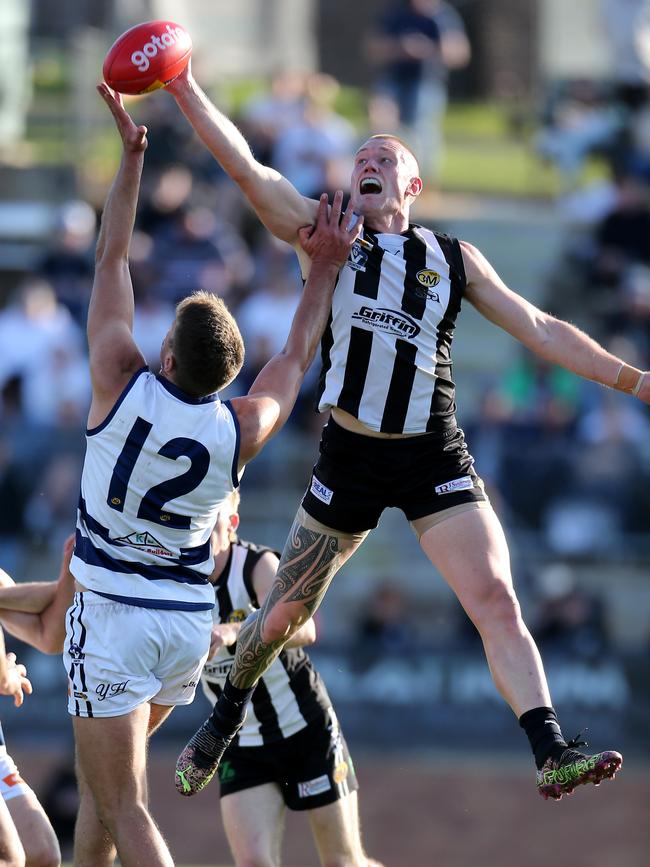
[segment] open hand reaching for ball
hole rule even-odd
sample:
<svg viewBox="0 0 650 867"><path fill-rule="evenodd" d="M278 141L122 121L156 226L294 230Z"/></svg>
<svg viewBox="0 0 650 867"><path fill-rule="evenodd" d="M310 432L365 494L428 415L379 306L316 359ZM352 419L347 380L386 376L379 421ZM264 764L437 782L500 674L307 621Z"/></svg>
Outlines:
<svg viewBox="0 0 650 867"><path fill-rule="evenodd" d="M97 84L97 90L111 112L122 140L125 151L142 152L147 148L147 127L143 125L136 125L124 107L122 98L120 94L111 90L105 83Z"/></svg>

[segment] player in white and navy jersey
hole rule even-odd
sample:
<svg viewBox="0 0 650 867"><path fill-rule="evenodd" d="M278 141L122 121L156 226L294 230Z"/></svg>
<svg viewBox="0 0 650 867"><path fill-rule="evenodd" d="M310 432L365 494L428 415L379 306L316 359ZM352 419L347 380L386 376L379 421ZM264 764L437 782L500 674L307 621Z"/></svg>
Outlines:
<svg viewBox="0 0 650 867"><path fill-rule="evenodd" d="M22 777L14 760L7 750L3 730L0 724L0 861L4 864L24 864L28 867L56 867L61 864L61 853L55 832L34 791ZM58 581L16 583L4 570L0 569L0 623L5 630L22 641L46 653L61 653L65 636L65 612L72 600L74 580L68 569L74 540L71 535L65 544ZM23 688L24 668L18 668L14 663L13 694L21 701L19 690Z"/></svg>
<svg viewBox="0 0 650 867"><path fill-rule="evenodd" d="M219 768L222 820L237 865L256 863L279 866L285 809L308 812L314 840L323 864L368 865L362 846L358 816L357 781L348 749L326 688L302 647L316 640L315 622L310 619L296 632L258 684L254 692L244 724L229 747ZM240 540L237 535L239 493L235 492L221 509L213 532L214 570L210 578L215 594L211 651L201 676L203 691L213 705L220 694L236 651L236 642L243 620L262 605L275 576L280 556L271 549Z"/></svg>
<svg viewBox="0 0 650 867"><path fill-rule="evenodd" d="M132 335L134 297L127 263L146 145L146 128L136 126L117 97L103 84L98 89L114 118L123 143L122 161L105 205L97 246L95 275L87 322L92 390L72 567L77 592L67 615L67 636L63 658L69 681L68 708L73 720L82 803L75 835L75 863L100 867L113 863L116 851L122 863L166 867L172 864L170 853L148 810L146 799L146 737L177 705L191 702L209 648L214 594L208 578L213 568L209 539L220 507L237 486L242 468L285 423L325 326L335 279L361 229L352 225L351 212L341 219L342 191L335 194L331 214L324 195L316 227L304 226L300 236L316 266L306 284L284 350L269 361L245 396L223 403L218 391L231 382L242 366L244 349L238 327L221 299L205 291L188 296L177 306L175 318L161 348L160 373L149 372Z"/></svg>
<svg viewBox="0 0 650 867"><path fill-rule="evenodd" d="M417 163L408 145L391 134L372 136L355 152L349 203L364 219L364 229L340 277L333 299L330 322L322 341L323 366L319 409L331 411L312 477L283 553L276 582L258 616L248 620L240 635L236 657L226 684L238 686L240 697L250 692L289 636L315 611L337 569L353 554L388 505L402 509L418 537L422 550L450 585L480 633L495 684L520 721L530 741L538 769L537 786L543 797L559 798L581 784L612 777L623 760L614 750L587 757L564 740L552 704L541 659L522 617L513 586L507 546L501 525L485 494L457 421L450 348L462 298L537 354L584 377L650 401L650 376L609 353L578 329L539 310L507 287L476 247L410 223L410 210L423 188ZM296 248L306 274L310 265L296 243L298 228L314 218L316 203L301 196L283 176L257 162L241 133L204 95L187 68L168 88L202 140L243 192L269 230ZM178 768L197 768L195 791L206 785L219 762L220 751L240 722L224 691L211 716L179 757ZM219 746L213 751L204 750L209 734Z"/></svg>

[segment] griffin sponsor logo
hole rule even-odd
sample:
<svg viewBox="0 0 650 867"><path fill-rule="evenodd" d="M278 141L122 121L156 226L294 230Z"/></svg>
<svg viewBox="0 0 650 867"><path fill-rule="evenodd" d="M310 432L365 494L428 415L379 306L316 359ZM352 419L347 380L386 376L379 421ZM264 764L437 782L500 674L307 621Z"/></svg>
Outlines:
<svg viewBox="0 0 650 867"><path fill-rule="evenodd" d="M473 479L469 476L463 476L465 477L458 478L442 484L435 487L435 492L440 495L453 493L457 491L469 489L473 488Z"/></svg>
<svg viewBox="0 0 650 867"><path fill-rule="evenodd" d="M420 332L420 328L413 319L401 312L387 308L373 308L363 305L358 312L352 315L352 319L359 320L373 329L410 340L415 338Z"/></svg>
<svg viewBox="0 0 650 867"><path fill-rule="evenodd" d="M331 784L327 775L324 775L308 781L298 783L298 793L300 798L306 798L321 794L331 789Z"/></svg>
<svg viewBox="0 0 650 867"><path fill-rule="evenodd" d="M152 555L168 558L173 558L174 554L163 545L150 533L147 531L143 533L134 532L126 536L115 539L115 542L132 547L136 548Z"/></svg>
<svg viewBox="0 0 650 867"><path fill-rule="evenodd" d="M230 659L215 661L209 661L204 664L203 673L207 678L221 679L226 677L230 671L234 660L231 657Z"/></svg>

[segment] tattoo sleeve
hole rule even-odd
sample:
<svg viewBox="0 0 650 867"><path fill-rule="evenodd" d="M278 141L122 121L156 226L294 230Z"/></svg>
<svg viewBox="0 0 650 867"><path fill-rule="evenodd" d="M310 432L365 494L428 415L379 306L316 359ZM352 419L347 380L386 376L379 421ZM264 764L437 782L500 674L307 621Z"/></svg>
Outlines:
<svg viewBox="0 0 650 867"><path fill-rule="evenodd" d="M341 541L338 537L319 533L306 528L295 521L285 546L273 585L260 610L248 618L242 626L238 639L236 656L230 674L231 683L240 688L246 688L254 685L278 656L282 648L293 632L316 611L333 577L353 549L343 550ZM286 634L274 641L264 641L264 628L271 611L282 605L288 605Z"/></svg>

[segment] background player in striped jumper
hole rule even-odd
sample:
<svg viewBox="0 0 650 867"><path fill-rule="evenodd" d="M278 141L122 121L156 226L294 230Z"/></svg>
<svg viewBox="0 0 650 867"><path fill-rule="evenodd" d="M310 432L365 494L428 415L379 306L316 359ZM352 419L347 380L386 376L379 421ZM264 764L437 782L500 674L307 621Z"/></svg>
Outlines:
<svg viewBox="0 0 650 867"><path fill-rule="evenodd" d="M70 536L65 543L58 581L15 583L5 571L0 568L0 622L6 631L45 653L58 653L62 651L65 635L65 613L72 599L74 580L68 569L75 538ZM6 748L2 729L0 725L0 792L2 799L0 806L0 856L3 864L20 865L27 867L57 867L61 862L58 840L49 820L34 792L21 776L15 763Z"/></svg>
<svg viewBox="0 0 650 867"><path fill-rule="evenodd" d="M245 396L223 403L217 393L239 373L245 349L236 323L219 297L201 291L182 300L161 349L160 374L150 373L132 335L134 299L127 259L147 141L145 127L135 125L117 96L104 83L97 88L113 116L123 144L122 159L105 205L96 251L96 269L87 322L92 390L74 552L70 566L77 591L68 613L64 663L69 679L68 709L73 720L82 803L75 841L75 865L93 867L112 863L116 846L122 865L172 866L172 857L147 807L146 736L179 704L191 703L209 647L215 593L208 580L213 567L209 540L221 504L238 485L241 469L285 423L326 323L334 282L362 226L350 227L352 212L341 220L342 192L335 194L331 214L323 196L315 231L310 223L301 230L301 239L314 263L283 350L270 360Z"/></svg>
<svg viewBox="0 0 650 867"><path fill-rule="evenodd" d="M553 708L540 655L522 618L512 581L507 544L501 525L485 494L455 418L455 389L452 377L451 342L462 298L537 354L584 377L650 401L650 377L613 356L580 330L539 310L507 287L475 246L409 223L410 208L423 188L416 159L406 145L390 134L368 139L355 154L349 205L365 217L364 230L337 282L329 324L323 338L319 409L332 411L321 440L320 455L283 552L276 581L259 613L251 616L241 630L235 661L212 715L190 741L176 763L191 791L176 782L182 795L203 789L218 766L219 758L244 717L245 706L257 682L289 637L314 613L336 571L355 552L386 506L401 508L414 529L424 552L449 584L480 633L494 682L527 733L536 761L538 790L545 797L559 798L581 784L612 777L623 760L614 750L587 756L574 748L582 744L564 739ZM306 274L309 265L298 245L297 229L315 216L317 203L301 196L283 176L256 161L240 131L207 99L188 69L167 87L201 139L240 188L270 231L296 248Z"/></svg>
<svg viewBox="0 0 650 867"><path fill-rule="evenodd" d="M259 864L280 866L284 810L307 811L314 839L322 865L345 864L355 867L380 866L365 856L360 835L357 795L358 785L350 755L325 686L302 647L316 641L316 627L311 617L296 631L259 682L253 694L247 718L220 765L221 814L235 862L239 865ZM215 567L209 581L214 585L216 601L210 653L201 676L203 692L214 705L233 661L240 628L245 617L263 603L273 583L280 557L272 549L241 540L237 537L239 492L235 490L221 507L212 537Z"/></svg>

